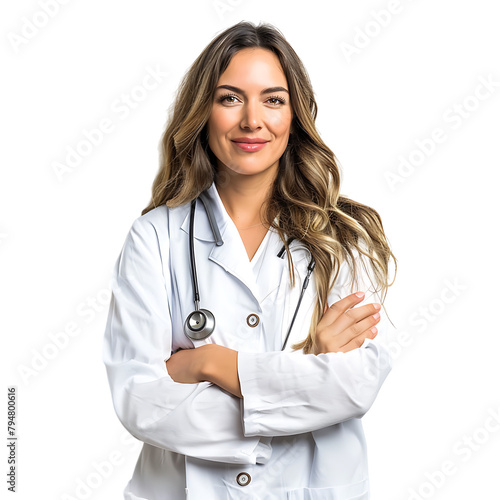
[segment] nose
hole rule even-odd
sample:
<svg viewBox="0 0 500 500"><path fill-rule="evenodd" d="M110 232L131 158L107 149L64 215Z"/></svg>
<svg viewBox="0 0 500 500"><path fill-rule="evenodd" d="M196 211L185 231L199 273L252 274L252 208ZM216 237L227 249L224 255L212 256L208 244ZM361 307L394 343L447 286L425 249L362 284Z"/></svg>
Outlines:
<svg viewBox="0 0 500 500"><path fill-rule="evenodd" d="M262 127L262 122L263 118L262 114L263 112L258 102L249 100L242 107L242 111L241 128L246 129L254 130L258 129Z"/></svg>

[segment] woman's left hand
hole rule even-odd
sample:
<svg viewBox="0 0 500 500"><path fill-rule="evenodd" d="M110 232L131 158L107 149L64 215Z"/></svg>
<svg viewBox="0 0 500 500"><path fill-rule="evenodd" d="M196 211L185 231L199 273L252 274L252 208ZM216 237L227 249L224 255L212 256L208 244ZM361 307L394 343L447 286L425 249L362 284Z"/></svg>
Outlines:
<svg viewBox="0 0 500 500"><path fill-rule="evenodd" d="M182 383L196 383L204 381L203 370L205 358L204 354L203 345L198 348L185 349L174 352L166 362L167 370L170 376L175 382Z"/></svg>
<svg viewBox="0 0 500 500"><path fill-rule="evenodd" d="M206 344L196 348L181 350L171 355L166 364L167 370L170 376L175 382L184 383L197 383L205 381L211 382L230 393L242 399L242 396L237 367L237 351L215 344Z"/></svg>

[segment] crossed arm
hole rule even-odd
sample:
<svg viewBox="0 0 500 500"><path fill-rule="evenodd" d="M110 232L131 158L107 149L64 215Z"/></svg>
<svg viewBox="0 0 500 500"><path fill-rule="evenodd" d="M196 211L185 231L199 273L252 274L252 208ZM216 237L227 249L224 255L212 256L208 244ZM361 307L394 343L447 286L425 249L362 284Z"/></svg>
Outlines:
<svg viewBox="0 0 500 500"><path fill-rule="evenodd" d="M380 309L380 304L369 304L356 308L352 308L363 300L364 294L357 294L350 295L336 302L326 310L317 328L316 345L313 355L331 352L347 352L361 346L366 338L373 339L377 334L377 330L374 325L379 322L380 316L376 311ZM237 397L243 398L238 373L238 352L232 349L215 344L207 344L194 349L181 350L171 356L166 362L166 367L171 378L177 383L197 383L205 381L211 382Z"/></svg>
<svg viewBox="0 0 500 500"><path fill-rule="evenodd" d="M349 295L326 310L322 320L318 326L315 352L307 355L289 352L238 352L219 345L212 344L171 354L172 336L167 291L172 288L162 263L169 261L168 235L163 234L165 223L154 227L150 218L140 217L132 226L115 266L112 279L112 295L104 339L103 354L115 410L120 420L130 433L145 443L174 452L207 460L229 463L265 463L271 452L267 437L286 436L323 428L351 418L358 418L368 411L391 367L389 355L382 342L368 341L375 335L366 333L377 321L370 319L374 312L374 304L350 308L360 301ZM330 300L337 300L349 292L341 283L347 283L349 269L344 266L344 275L340 274ZM385 335L383 316L379 325L381 338ZM163 251L162 258L158 255L159 248Z"/></svg>

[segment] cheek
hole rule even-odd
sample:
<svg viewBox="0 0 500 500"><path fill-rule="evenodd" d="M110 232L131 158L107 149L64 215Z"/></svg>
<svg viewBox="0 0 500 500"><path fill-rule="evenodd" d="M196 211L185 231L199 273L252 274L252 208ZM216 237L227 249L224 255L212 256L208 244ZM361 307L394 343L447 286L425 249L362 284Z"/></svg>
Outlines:
<svg viewBox="0 0 500 500"><path fill-rule="evenodd" d="M208 123L208 130L210 135L214 137L222 135L226 133L230 129L232 125L232 121L229 113L218 112L214 112L211 116Z"/></svg>
<svg viewBox="0 0 500 500"><path fill-rule="evenodd" d="M274 114L268 119L268 123L273 132L277 136L282 136L288 139L288 135L291 127L291 116L289 113L283 114Z"/></svg>

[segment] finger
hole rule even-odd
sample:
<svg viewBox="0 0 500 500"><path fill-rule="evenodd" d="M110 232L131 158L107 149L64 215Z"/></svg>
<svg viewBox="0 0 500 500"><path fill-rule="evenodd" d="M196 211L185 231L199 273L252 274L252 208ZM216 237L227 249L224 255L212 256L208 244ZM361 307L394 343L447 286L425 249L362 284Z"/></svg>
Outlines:
<svg viewBox="0 0 500 500"><path fill-rule="evenodd" d="M371 304L373 303L353 308L340 315L332 324L326 326L326 328L331 329L331 335L339 334L367 318L371 317L372 315L377 314L380 309L379 304Z"/></svg>
<svg viewBox="0 0 500 500"><path fill-rule="evenodd" d="M337 318L342 314L355 305L360 303L364 298L364 292L357 292L347 296L332 304L325 313L322 319L327 324L331 324Z"/></svg>
<svg viewBox="0 0 500 500"><path fill-rule="evenodd" d="M351 326L342 330L336 337L336 341L340 343L338 344L342 347L358 337L359 336L370 331L371 328L378 324L381 318L379 313L374 313L360 321L355 323Z"/></svg>
<svg viewBox="0 0 500 500"><path fill-rule="evenodd" d="M318 326L319 330L334 328L330 333L334 335L340 333L360 321L376 313L380 308L380 304L374 303L370 303L358 307L356 305L349 310L345 311L346 312L335 317L333 312L323 322L323 318ZM327 320L331 320L330 324Z"/></svg>
<svg viewBox="0 0 500 500"><path fill-rule="evenodd" d="M373 339L378 335L378 329L374 332L370 329L362 334L357 336L344 346L340 348L338 352L348 352L356 348L360 348L364 342L366 338Z"/></svg>

